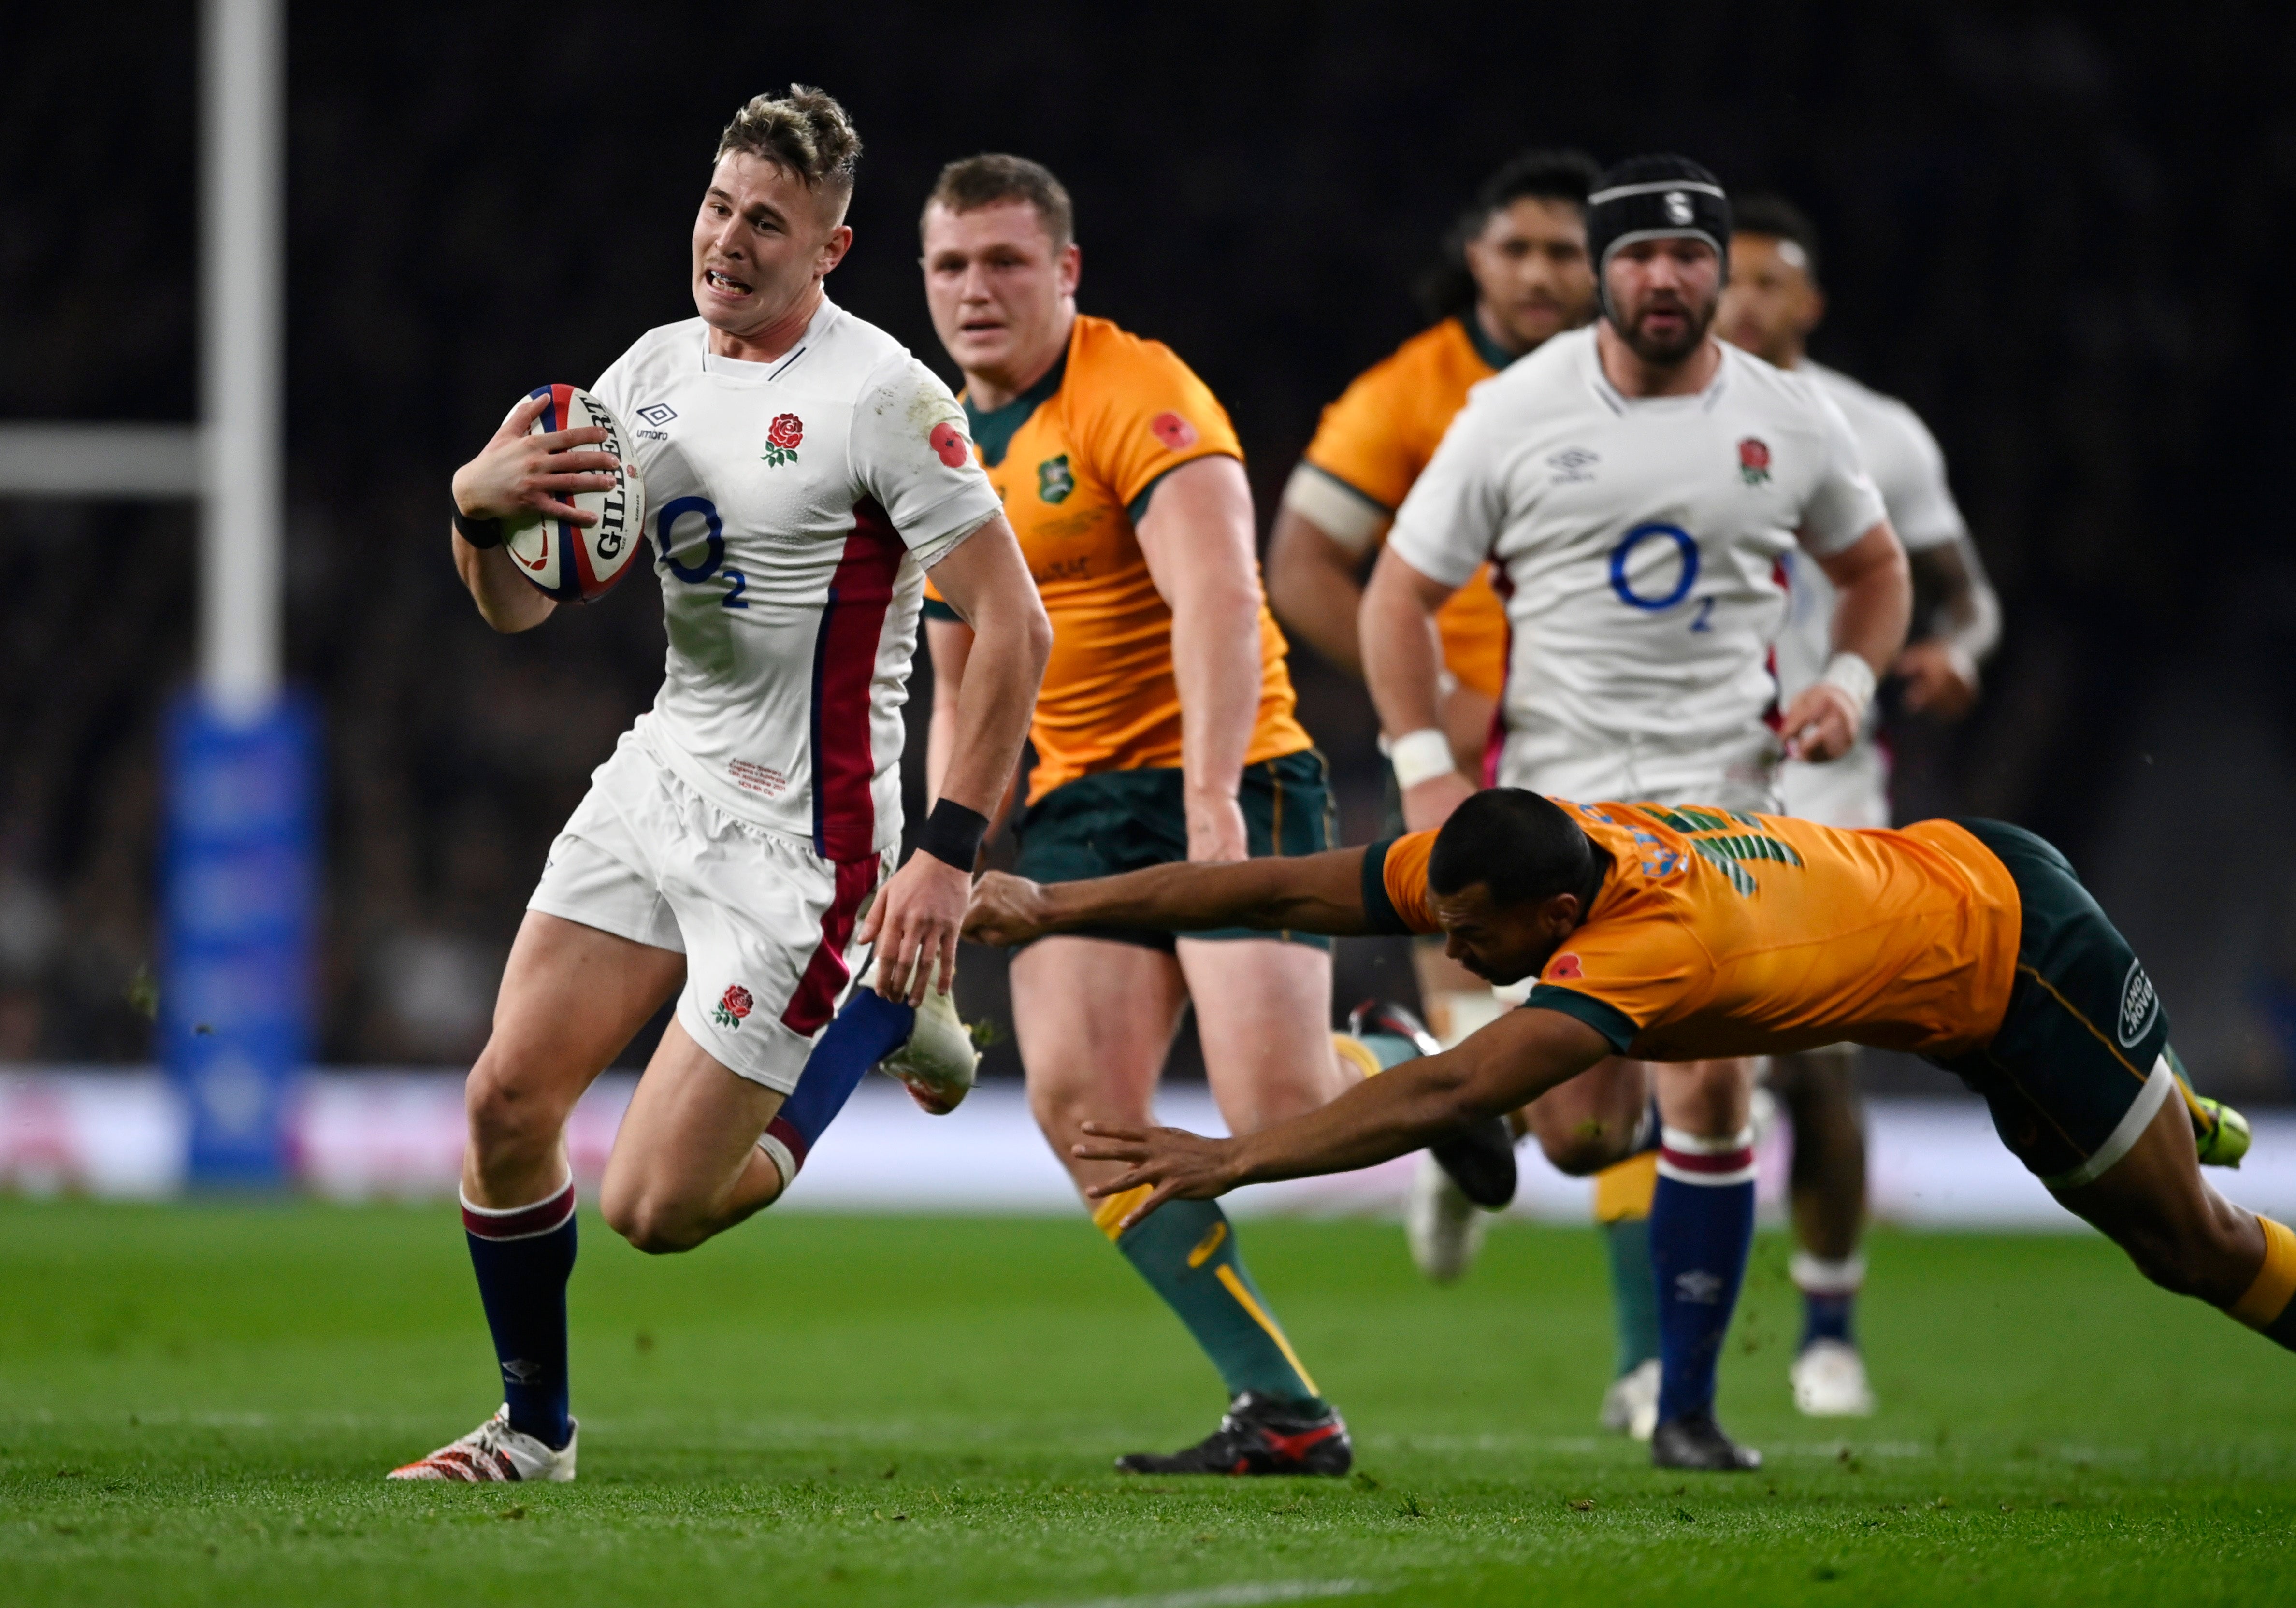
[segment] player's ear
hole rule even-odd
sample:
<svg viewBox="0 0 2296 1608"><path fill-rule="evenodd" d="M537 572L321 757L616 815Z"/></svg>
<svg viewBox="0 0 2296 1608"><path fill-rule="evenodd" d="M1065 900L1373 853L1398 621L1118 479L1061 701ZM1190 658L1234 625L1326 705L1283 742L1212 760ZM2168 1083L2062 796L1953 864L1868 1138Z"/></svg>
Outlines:
<svg viewBox="0 0 2296 1608"><path fill-rule="evenodd" d="M1056 258L1056 285L1062 295L1074 295L1080 283L1081 249L1078 242L1071 241L1062 248Z"/></svg>

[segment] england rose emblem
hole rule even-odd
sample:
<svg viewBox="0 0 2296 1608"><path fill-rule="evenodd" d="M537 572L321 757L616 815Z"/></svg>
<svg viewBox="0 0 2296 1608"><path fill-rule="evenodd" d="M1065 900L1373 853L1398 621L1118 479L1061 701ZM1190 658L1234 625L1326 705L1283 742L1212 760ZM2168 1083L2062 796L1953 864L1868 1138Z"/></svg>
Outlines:
<svg viewBox="0 0 2296 1608"><path fill-rule="evenodd" d="M1738 446L1741 472L1745 483L1751 486L1762 484L1769 479L1771 453L1766 443L1759 438L1749 437L1742 439Z"/></svg>
<svg viewBox="0 0 2296 1608"><path fill-rule="evenodd" d="M762 456L768 466L776 467L795 461L803 434L802 421L797 414L785 413L774 418L769 426L767 447Z"/></svg>
<svg viewBox="0 0 2296 1608"><path fill-rule="evenodd" d="M748 989L737 983L727 987L712 1014L717 1024L724 1028L736 1029L753 1008L753 997Z"/></svg>

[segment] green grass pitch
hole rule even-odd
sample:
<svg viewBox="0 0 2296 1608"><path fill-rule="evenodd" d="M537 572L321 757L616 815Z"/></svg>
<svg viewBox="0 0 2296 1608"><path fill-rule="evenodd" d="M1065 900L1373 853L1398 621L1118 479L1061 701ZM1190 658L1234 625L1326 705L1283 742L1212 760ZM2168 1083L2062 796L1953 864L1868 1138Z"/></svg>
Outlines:
<svg viewBox="0 0 2296 1608"><path fill-rule="evenodd" d="M1845 1429L1797 1418L1783 1382L1795 1314L1779 1239L1762 1241L1724 1376L1723 1419L1770 1457L1753 1477L1666 1475L1591 1425L1610 1351L1598 1245L1586 1230L1502 1227L1468 1282L1444 1291L1418 1282L1390 1224L1247 1222L1242 1245L1309 1364L1352 1420L1362 1472L1350 1481L1119 1479L1111 1454L1194 1440L1218 1413L1218 1383L1168 1317L1084 1221L767 1215L690 1257L648 1261L587 1219L571 1304L584 1474L573 1487L386 1487L382 1470L466 1429L494 1405L490 1358L452 1210L250 1204L148 1207L0 1202L0 1603L1115 1604L1192 1608L1262 1603L2267 1603L2296 1599L2296 1361L2218 1317L2152 1291L2095 1238L1879 1235L1863 1325L1883 1414Z"/></svg>

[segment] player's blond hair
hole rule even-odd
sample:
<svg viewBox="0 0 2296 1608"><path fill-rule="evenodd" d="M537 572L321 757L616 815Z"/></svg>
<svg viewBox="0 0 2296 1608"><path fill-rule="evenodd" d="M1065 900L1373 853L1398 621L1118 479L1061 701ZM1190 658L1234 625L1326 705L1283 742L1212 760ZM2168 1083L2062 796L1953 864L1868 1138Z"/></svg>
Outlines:
<svg viewBox="0 0 2296 1608"><path fill-rule="evenodd" d="M958 214L1006 202L1025 201L1035 209L1055 251L1064 249L1074 238L1074 213L1070 195L1056 176L1044 165L1025 158L1004 153L983 153L950 162L945 166L925 203L926 213L936 204Z"/></svg>
<svg viewBox="0 0 2296 1608"><path fill-rule="evenodd" d="M794 83L785 98L759 94L741 109L724 129L713 162L734 153L748 154L771 163L799 177L810 190L841 201L851 194L863 144L845 110L835 98L817 88Z"/></svg>

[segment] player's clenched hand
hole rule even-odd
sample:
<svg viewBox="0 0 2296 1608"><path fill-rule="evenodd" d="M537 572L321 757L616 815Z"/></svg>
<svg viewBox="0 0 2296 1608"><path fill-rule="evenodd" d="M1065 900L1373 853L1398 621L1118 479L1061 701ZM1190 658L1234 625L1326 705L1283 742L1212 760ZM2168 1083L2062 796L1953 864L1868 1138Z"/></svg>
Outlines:
<svg viewBox="0 0 2296 1608"><path fill-rule="evenodd" d="M610 434L603 427L592 426L529 435L549 398L529 397L518 403L481 452L455 473L452 491L460 512L473 519L508 519L533 512L586 526L596 523L600 515L574 508L565 498L576 494L611 489L619 461L612 454L594 448Z"/></svg>
<svg viewBox="0 0 2296 1608"><path fill-rule="evenodd" d="M1863 715L1848 691L1828 681L1820 681L1802 690L1785 710L1781 724L1787 758L1811 762L1831 761L1847 752L1855 742Z"/></svg>
<svg viewBox="0 0 2296 1608"><path fill-rule="evenodd" d="M1970 712L1980 689L1978 666L1968 652L1954 643L1934 638L1910 644L1893 664L1891 672L1904 680L1903 704L1907 710L1948 721L1958 720Z"/></svg>
<svg viewBox="0 0 2296 1608"><path fill-rule="evenodd" d="M1233 793L1190 788L1187 792L1185 806L1189 861L1196 863L1241 861L1250 857L1248 834L1240 805Z"/></svg>
<svg viewBox="0 0 2296 1608"><path fill-rule="evenodd" d="M988 872L974 886L964 922L963 937L991 947L1008 947L1028 942L1046 933L1045 897L1041 883L1000 872Z"/></svg>
<svg viewBox="0 0 2296 1608"><path fill-rule="evenodd" d="M1234 1139L1214 1139L1171 1128L1145 1128L1087 1121L1081 1126L1087 1137L1072 1146L1072 1154L1079 1160L1113 1161L1130 1164L1120 1176L1086 1189L1088 1198L1103 1199L1144 1185L1153 1185L1152 1193L1124 1217L1119 1230L1137 1222L1170 1198L1210 1199L1226 1193L1241 1182Z"/></svg>
<svg viewBox="0 0 2296 1608"><path fill-rule="evenodd" d="M929 983L944 990L953 987L958 935L964 920L970 888L969 875L933 856L919 850L896 873L862 919L857 939L877 944L877 991L888 998L903 998L913 1006L922 1004Z"/></svg>
<svg viewBox="0 0 2296 1608"><path fill-rule="evenodd" d="M1455 770L1428 778L1404 791L1402 801L1406 828L1414 832L1440 827L1451 813L1476 791L1464 776Z"/></svg>

